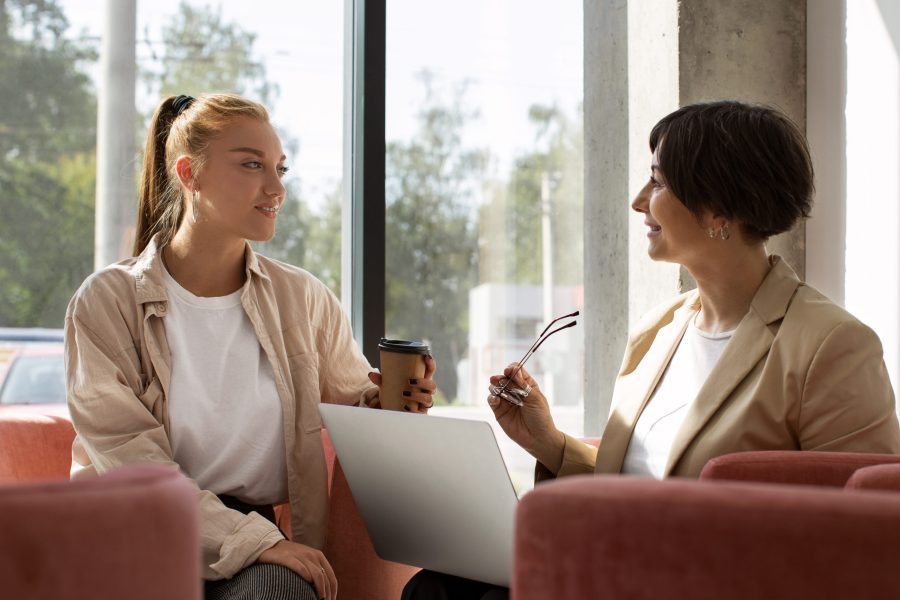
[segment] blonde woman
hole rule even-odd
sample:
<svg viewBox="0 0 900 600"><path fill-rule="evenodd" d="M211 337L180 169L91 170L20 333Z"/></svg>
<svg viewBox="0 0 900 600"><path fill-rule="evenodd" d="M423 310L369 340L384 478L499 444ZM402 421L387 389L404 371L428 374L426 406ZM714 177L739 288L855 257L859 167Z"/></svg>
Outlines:
<svg viewBox="0 0 900 600"><path fill-rule="evenodd" d="M134 463L162 463L178 468L197 483L206 598L240 599L336 598L337 580L323 552L327 512L326 472L317 405L320 401L378 407L380 379L354 344L348 322L335 296L307 271L255 254L248 242L271 239L286 192L281 179L288 168L281 144L264 107L237 95L217 95L168 97L156 109L148 135L142 175L134 257L89 276L71 301L66 315L66 351L69 407L77 433L73 456L80 476ZM405 390L412 406L422 413L432 405L434 361L428 358L426 376ZM274 522L273 503L290 504L292 540L288 540Z"/></svg>

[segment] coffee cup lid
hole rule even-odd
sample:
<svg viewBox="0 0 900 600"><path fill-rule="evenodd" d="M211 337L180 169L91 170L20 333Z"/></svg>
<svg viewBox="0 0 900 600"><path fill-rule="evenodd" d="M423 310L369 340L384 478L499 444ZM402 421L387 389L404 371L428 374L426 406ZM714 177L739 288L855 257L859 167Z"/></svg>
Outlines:
<svg viewBox="0 0 900 600"><path fill-rule="evenodd" d="M430 354L430 350L429 346L426 342L418 340L396 340L381 338L378 349L393 352L426 355Z"/></svg>

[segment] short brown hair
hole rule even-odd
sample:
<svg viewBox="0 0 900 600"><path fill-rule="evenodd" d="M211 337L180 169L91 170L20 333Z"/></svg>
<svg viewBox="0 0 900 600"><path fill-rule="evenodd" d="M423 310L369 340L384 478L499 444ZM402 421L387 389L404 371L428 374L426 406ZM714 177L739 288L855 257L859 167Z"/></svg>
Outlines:
<svg viewBox="0 0 900 600"><path fill-rule="evenodd" d="M791 229L798 220L809 216L814 189L812 164L806 139L796 124L776 108L733 101L720 101L687 105L668 115L657 123L650 134L650 151L658 151L658 167L670 189L692 213L698 216L705 210L739 222L747 235L763 240Z"/></svg>

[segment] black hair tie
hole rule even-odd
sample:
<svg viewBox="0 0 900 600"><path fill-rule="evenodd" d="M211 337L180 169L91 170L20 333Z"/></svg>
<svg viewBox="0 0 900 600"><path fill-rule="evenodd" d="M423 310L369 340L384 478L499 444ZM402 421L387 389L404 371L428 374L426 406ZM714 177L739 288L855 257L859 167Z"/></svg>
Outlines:
<svg viewBox="0 0 900 600"><path fill-rule="evenodd" d="M173 110L175 111L176 115L180 115L185 110L194 102L195 98L191 96L184 95L180 95L175 98L172 104Z"/></svg>

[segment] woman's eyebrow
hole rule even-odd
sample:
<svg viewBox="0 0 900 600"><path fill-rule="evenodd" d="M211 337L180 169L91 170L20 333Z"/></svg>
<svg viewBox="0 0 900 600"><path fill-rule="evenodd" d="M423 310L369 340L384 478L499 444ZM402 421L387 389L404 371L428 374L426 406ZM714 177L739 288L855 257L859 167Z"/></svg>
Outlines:
<svg viewBox="0 0 900 600"><path fill-rule="evenodd" d="M237 153L241 152L250 153L255 155L261 158L265 157L265 152L251 147L238 147L229 150L229 152L233 152ZM286 159L286 155L282 155L279 160L282 161Z"/></svg>

